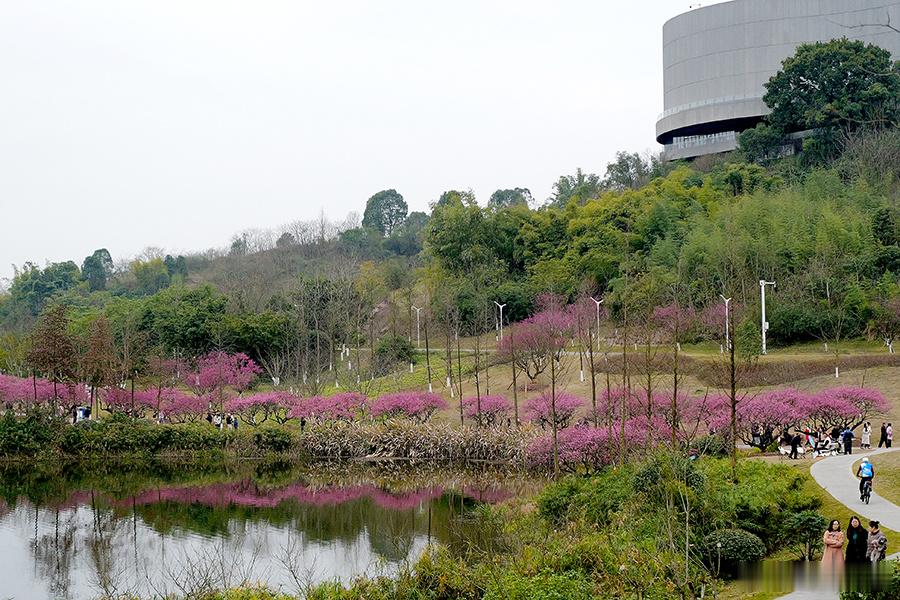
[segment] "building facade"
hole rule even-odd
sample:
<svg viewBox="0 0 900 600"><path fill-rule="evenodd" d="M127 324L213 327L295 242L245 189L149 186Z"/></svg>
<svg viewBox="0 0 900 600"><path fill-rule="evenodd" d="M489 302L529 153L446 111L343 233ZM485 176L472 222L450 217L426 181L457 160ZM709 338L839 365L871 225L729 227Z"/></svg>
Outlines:
<svg viewBox="0 0 900 600"><path fill-rule="evenodd" d="M830 40L844 37L878 45L891 51L894 57L900 57L900 34L886 25L900 29L900 0L734 0L689 11L666 22L663 29L664 91L664 112L659 116L656 127L657 141L665 146L666 158L672 161L732 150L737 147L737 134L759 123L769 111L762 99L765 92L764 84L780 69L782 61L793 54L797 46L804 43Z"/></svg>

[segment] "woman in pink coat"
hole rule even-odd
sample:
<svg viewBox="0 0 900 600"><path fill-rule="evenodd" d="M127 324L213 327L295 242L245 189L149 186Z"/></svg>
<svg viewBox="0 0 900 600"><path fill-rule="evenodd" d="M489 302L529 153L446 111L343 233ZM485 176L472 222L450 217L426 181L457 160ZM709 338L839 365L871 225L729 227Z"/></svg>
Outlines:
<svg viewBox="0 0 900 600"><path fill-rule="evenodd" d="M832 520L828 529L823 535L824 547L823 556L822 560L823 566L826 570L835 570L841 568L844 563L843 548L845 540L840 524L839 520Z"/></svg>

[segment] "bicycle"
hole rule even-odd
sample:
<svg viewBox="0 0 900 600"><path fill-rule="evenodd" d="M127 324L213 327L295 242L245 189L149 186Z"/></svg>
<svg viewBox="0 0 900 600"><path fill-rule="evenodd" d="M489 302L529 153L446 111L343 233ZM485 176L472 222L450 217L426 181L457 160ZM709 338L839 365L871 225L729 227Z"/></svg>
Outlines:
<svg viewBox="0 0 900 600"><path fill-rule="evenodd" d="M863 482L862 500L865 504L869 504L870 499L872 490L872 484L871 480L867 480Z"/></svg>

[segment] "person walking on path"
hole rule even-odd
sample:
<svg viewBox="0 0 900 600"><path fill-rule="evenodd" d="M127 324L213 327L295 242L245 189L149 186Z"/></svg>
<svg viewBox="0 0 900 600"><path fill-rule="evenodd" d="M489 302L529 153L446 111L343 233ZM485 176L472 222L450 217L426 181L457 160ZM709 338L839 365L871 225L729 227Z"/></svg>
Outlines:
<svg viewBox="0 0 900 600"><path fill-rule="evenodd" d="M886 424L882 421L880 432L879 444L878 446L879 448L883 447L886 443L887 439L887 429Z"/></svg>
<svg viewBox="0 0 900 600"><path fill-rule="evenodd" d="M862 429L861 442L861 449L871 449L871 434L872 430L870 422L865 422Z"/></svg>
<svg viewBox="0 0 900 600"><path fill-rule="evenodd" d="M869 521L869 532L867 544L867 557L871 563L876 563L885 559L887 544L888 544L886 536L880 530L880 525L879 521Z"/></svg>
<svg viewBox="0 0 900 600"><path fill-rule="evenodd" d="M846 427L841 435L841 439L843 443L844 449L845 454L852 454L852 443L855 436L850 428Z"/></svg>
<svg viewBox="0 0 900 600"><path fill-rule="evenodd" d="M845 539L838 520L832 520L828 529L823 535L824 547L823 556L822 560L823 566L826 570L834 570L839 568L844 564L843 548Z"/></svg>
<svg viewBox="0 0 900 600"><path fill-rule="evenodd" d="M846 555L845 559L846 563L861 564L868 562L867 556L868 544L868 531L862 525L858 516L852 516L845 535L847 543Z"/></svg>
<svg viewBox="0 0 900 600"><path fill-rule="evenodd" d="M791 449L789 457L791 459L798 459L798 449L801 443L801 437L799 433L795 433L790 439L790 443Z"/></svg>
<svg viewBox="0 0 900 600"><path fill-rule="evenodd" d="M893 431L892 424L888 422L886 429L886 448L892 448Z"/></svg>

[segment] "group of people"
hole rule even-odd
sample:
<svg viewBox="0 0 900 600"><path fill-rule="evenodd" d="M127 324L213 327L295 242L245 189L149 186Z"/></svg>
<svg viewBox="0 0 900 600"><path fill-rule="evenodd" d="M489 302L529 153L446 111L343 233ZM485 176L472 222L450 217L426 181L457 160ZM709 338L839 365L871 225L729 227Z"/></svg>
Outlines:
<svg viewBox="0 0 900 600"><path fill-rule="evenodd" d="M237 430L238 428L238 417L227 413L223 416L223 414L207 412L206 421L215 427L221 430L227 428Z"/></svg>
<svg viewBox="0 0 900 600"><path fill-rule="evenodd" d="M857 564L876 563L885 559L888 542L886 537L880 529L880 522L870 520L868 530L863 526L859 517L853 516L850 521L845 534L841 529L839 520L832 520L823 536L824 548L822 561L824 567L833 569L840 567L845 563ZM843 553L846 544L846 555Z"/></svg>
<svg viewBox="0 0 900 600"><path fill-rule="evenodd" d="M800 448L808 446L813 449L817 448L821 440L825 440L825 435L812 432L809 428L805 428L802 432L798 430L793 433L786 431L781 441L783 445L790 446L789 458L796 460L799 456ZM856 437L852 429L845 427L836 426L827 434L832 444L837 444L840 451L846 454L852 454L853 442ZM892 423L882 422L878 447L892 448L893 432ZM862 425L860 444L860 449L871 449L872 428L871 423L867 421Z"/></svg>

